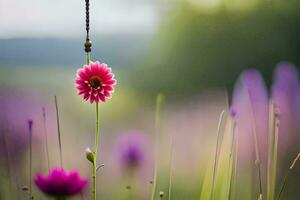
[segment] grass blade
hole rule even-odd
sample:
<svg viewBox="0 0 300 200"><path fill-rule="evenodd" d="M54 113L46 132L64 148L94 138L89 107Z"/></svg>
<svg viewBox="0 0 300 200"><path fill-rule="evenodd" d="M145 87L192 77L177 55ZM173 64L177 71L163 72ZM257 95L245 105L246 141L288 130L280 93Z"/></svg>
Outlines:
<svg viewBox="0 0 300 200"><path fill-rule="evenodd" d="M214 198L214 192L216 176L216 171L218 163L218 161L221 139L221 127L223 120L225 112L225 110L222 110L221 114L220 114L218 123L217 132L217 140L215 154L214 160L213 173L213 177L212 182L210 199L213 200Z"/></svg>
<svg viewBox="0 0 300 200"><path fill-rule="evenodd" d="M155 198L156 189L157 181L158 162L158 151L159 143L158 139L160 127L160 124L161 108L164 101L164 95L162 94L158 94L156 98L155 118L155 153L154 168L153 183L151 195L151 200L154 200Z"/></svg>
<svg viewBox="0 0 300 200"><path fill-rule="evenodd" d="M280 189L280 191L277 197L277 200L280 200L284 190L287 184L288 179L290 174L298 160L299 160L300 156L300 154L299 152L293 161L286 174L283 180L282 185Z"/></svg>

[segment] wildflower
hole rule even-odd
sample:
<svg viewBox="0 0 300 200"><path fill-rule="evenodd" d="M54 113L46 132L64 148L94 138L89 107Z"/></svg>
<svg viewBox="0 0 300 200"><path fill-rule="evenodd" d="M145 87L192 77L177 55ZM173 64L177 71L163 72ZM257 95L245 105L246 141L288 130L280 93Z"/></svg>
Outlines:
<svg viewBox="0 0 300 200"><path fill-rule="evenodd" d="M240 149L242 156L240 157L244 160L248 160L252 153L253 147L253 143L248 141L253 141L253 131L256 131L258 138L260 152L263 157L266 156L266 152L268 127L268 94L267 89L263 80L259 72L253 69L243 71L234 89L231 110L234 111L235 119L238 129L237 134L240 142L239 143Z"/></svg>
<svg viewBox="0 0 300 200"><path fill-rule="evenodd" d="M26 119L32 118L34 121L40 117L40 109L39 105L43 104L44 102L40 100L40 98L36 96L32 93L8 91L2 90L0 96L0 103L1 107L0 118L0 163L9 163L10 166L7 165L7 167L16 167L17 169L22 166L18 164L19 160L23 157L26 152L29 143L28 139L28 135L29 121ZM31 136L33 141L38 143L42 140L42 135L37 132ZM35 123L35 130L41 129L40 123Z"/></svg>
<svg viewBox="0 0 300 200"><path fill-rule="evenodd" d="M137 169L141 167L145 164L147 156L147 139L145 135L141 133L137 132L129 132L131 133L127 133L120 135L116 142L117 154L118 160L122 169L129 170L131 171Z"/></svg>
<svg viewBox="0 0 300 200"><path fill-rule="evenodd" d="M29 131L32 131L33 121L34 120L30 119L28 121Z"/></svg>
<svg viewBox="0 0 300 200"><path fill-rule="evenodd" d="M89 100L91 104L92 103L94 102L99 103L100 101L103 102L110 98L114 90L114 85L116 84L116 80L114 79L114 75L111 71L111 67L110 69L106 64L104 64L97 61L96 62L92 62L88 65L84 65L83 68L79 69L76 74L76 87L78 90L78 94L83 96L84 100Z"/></svg>
<svg viewBox="0 0 300 200"><path fill-rule="evenodd" d="M238 160L242 160L238 164L237 168L242 169L239 175L244 177L244 185L249 185L254 184L250 174L244 173L244 172L253 170L253 163L254 159L256 164L259 176L259 187L266 180L265 173L267 158L268 130L269 102L267 90L263 80L259 72L253 69L244 71L241 75L240 78L235 87L233 95L233 101L230 109L235 111L234 120L236 127L236 133L238 144L237 148L238 150ZM262 194L262 186L258 189Z"/></svg>
<svg viewBox="0 0 300 200"><path fill-rule="evenodd" d="M287 63L280 63L277 67L274 74L274 81L272 87L272 96L274 103L276 107L280 113L279 140L279 144L280 152L286 152L287 148L294 142L292 141L298 141L297 137L297 129L300 128L298 123L300 119L300 88L299 81L298 72L295 67L291 64Z"/></svg>
<svg viewBox="0 0 300 200"><path fill-rule="evenodd" d="M39 173L36 176L34 180L37 187L43 192L47 195L54 197L58 199L65 199L72 196L82 192L84 188L87 184L87 179L81 179L77 171L66 172L64 169L57 168L53 168L49 173L49 175L45 176Z"/></svg>

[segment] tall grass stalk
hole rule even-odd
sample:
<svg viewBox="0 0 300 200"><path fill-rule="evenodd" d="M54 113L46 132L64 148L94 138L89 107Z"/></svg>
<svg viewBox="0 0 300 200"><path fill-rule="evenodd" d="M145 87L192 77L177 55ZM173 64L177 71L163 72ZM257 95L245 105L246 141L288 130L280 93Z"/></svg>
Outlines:
<svg viewBox="0 0 300 200"><path fill-rule="evenodd" d="M249 90L248 88L249 101L250 105L251 117L251 126L253 134L254 139L255 155L255 164L257 167L259 183L259 191L258 200L262 199L263 195L262 188L262 181L261 168L261 164L260 155L258 139L257 132L256 119L255 121L254 109L253 107L251 95Z"/></svg>
<svg viewBox="0 0 300 200"><path fill-rule="evenodd" d="M12 194L13 189L12 172L13 170L11 169L12 165L10 159L11 158L10 155L12 154L10 154L8 142L6 134L6 130L3 130L2 135L3 147L6 161L7 165L7 171L9 186L9 192L11 192ZM1 198L1 194L0 196Z"/></svg>
<svg viewBox="0 0 300 200"><path fill-rule="evenodd" d="M217 131L217 140L215 152L214 161L213 172L213 176L211 188L211 192L210 199L213 200L214 198L215 178L216 180L216 171L218 163L219 153L221 141L221 127L223 120L225 112L225 110L221 110L223 111L220 113L218 124Z"/></svg>
<svg viewBox="0 0 300 200"><path fill-rule="evenodd" d="M48 172L50 169L50 158L49 154L48 139L47 133L46 120L46 111L45 107L42 108L43 122L44 133L45 141L45 146L46 154L47 168Z"/></svg>
<svg viewBox="0 0 300 200"><path fill-rule="evenodd" d="M33 199L32 198L32 123L34 123L30 120L28 121L29 135L29 200Z"/></svg>
<svg viewBox="0 0 300 200"><path fill-rule="evenodd" d="M267 173L267 199L273 200L272 199L272 195L271 188L272 182L271 184L272 174L272 166L273 162L272 160L273 156L274 142L274 118L275 120L274 113L274 108L272 100L269 103L269 118L268 137L268 148Z"/></svg>
<svg viewBox="0 0 300 200"><path fill-rule="evenodd" d="M235 119L232 119L232 137L230 153L229 158L228 179L228 200L230 200L232 196L232 192L235 179L236 174L237 154L237 144L236 127L236 123Z"/></svg>
<svg viewBox="0 0 300 200"><path fill-rule="evenodd" d="M158 141L159 136L161 119L161 108L164 101L164 95L162 94L158 94L156 98L155 115L155 139L154 137L155 149L154 166L153 183L151 195L151 200L153 200L155 199L157 180L158 162L158 158L159 150L158 152L159 144L159 139Z"/></svg>
<svg viewBox="0 0 300 200"><path fill-rule="evenodd" d="M279 122L279 114L272 100L271 99L269 106L269 126L268 147L268 153L267 174L267 199L271 200L275 199L276 176L277 171L277 167L278 147L278 142Z"/></svg>
<svg viewBox="0 0 300 200"><path fill-rule="evenodd" d="M173 145L173 138L171 135L170 155L169 171L169 177L168 192L168 200L171 200L172 187L172 183L173 167L173 150L174 152Z"/></svg>
<svg viewBox="0 0 300 200"><path fill-rule="evenodd" d="M277 200L280 200L283 192L287 184L287 183L289 176L298 160L300 159L300 153L298 153L296 157L294 159L287 172L284 178L279 192L277 198Z"/></svg>
<svg viewBox="0 0 300 200"><path fill-rule="evenodd" d="M238 148L239 144L238 141L238 137L236 136L235 142L235 146L234 153L235 151L234 158L234 165L231 181L231 187L230 187L233 192L231 191L230 199L232 196L233 198L234 199L235 199L236 191L236 182L235 182L237 178L235 177L237 177L237 173L238 159L238 150L239 152ZM236 128L236 133L237 131L237 126Z"/></svg>
<svg viewBox="0 0 300 200"><path fill-rule="evenodd" d="M60 125L59 115L58 104L57 96L54 96L55 104L56 111L57 127L58 135L59 149L59 153L60 157L59 155L60 161L60 167L63 168L63 161L62 146L61 138Z"/></svg>

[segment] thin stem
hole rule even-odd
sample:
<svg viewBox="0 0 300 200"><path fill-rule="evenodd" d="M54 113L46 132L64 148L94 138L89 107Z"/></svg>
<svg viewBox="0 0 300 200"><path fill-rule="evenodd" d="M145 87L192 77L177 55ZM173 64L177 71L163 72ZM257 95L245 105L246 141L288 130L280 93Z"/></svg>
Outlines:
<svg viewBox="0 0 300 200"><path fill-rule="evenodd" d="M95 136L94 159L92 172L93 184L93 191L92 189L93 200L96 200L96 184L97 168L97 157L99 145L99 105L100 104L96 103L96 125Z"/></svg>
<svg viewBox="0 0 300 200"><path fill-rule="evenodd" d="M230 200L231 198L232 192L231 192L234 179L234 173L236 168L235 164L236 164L236 145L237 140L236 135L236 123L237 122L233 121L232 126L232 140L229 158L229 181L228 198Z"/></svg>
<svg viewBox="0 0 300 200"><path fill-rule="evenodd" d="M256 127L256 122L254 112L254 108L253 108L251 95L249 89L248 90L249 99L251 114L251 122L253 135L254 139L255 153L256 158L255 163L257 167L258 171L259 185L259 199L262 198L262 185L261 168L259 148L257 132Z"/></svg>
<svg viewBox="0 0 300 200"><path fill-rule="evenodd" d="M44 128L45 144L46 154L47 166L48 172L50 169L50 161L48 142L47 132L46 121L46 111L45 107L42 108L43 116L43 124Z"/></svg>
<svg viewBox="0 0 300 200"><path fill-rule="evenodd" d="M280 191L278 195L277 200L280 200L283 192L287 184L288 178L295 165L299 159L300 158L300 154L299 152L293 161L286 174L283 180L282 187L281 185Z"/></svg>
<svg viewBox="0 0 300 200"><path fill-rule="evenodd" d="M29 200L33 199L32 198L32 121L30 120L28 121L29 131Z"/></svg>
<svg viewBox="0 0 300 200"><path fill-rule="evenodd" d="M275 127L275 133L274 144L273 161L272 171L271 184L272 199L274 199L275 193L276 178L277 170L278 151L278 146L279 130L279 120L276 116Z"/></svg>
<svg viewBox="0 0 300 200"><path fill-rule="evenodd" d="M268 177L267 182L268 180L267 189L267 199L275 199L275 193L276 177L277 169L278 149L278 138L280 121L279 118L279 113L278 109L276 109L274 104L272 100L270 102L270 123L269 128L270 126L268 142L269 141L268 163Z"/></svg>
<svg viewBox="0 0 300 200"><path fill-rule="evenodd" d="M90 53L88 51L86 54L86 62L88 66L90 63Z"/></svg>
<svg viewBox="0 0 300 200"><path fill-rule="evenodd" d="M271 99L269 103L269 121L268 140L268 150L267 169L267 199L273 199L271 190L272 186L271 187L272 181L271 182L272 177L272 167L273 159L272 161L273 156L274 146L274 123L275 125L274 118L274 105L272 99Z"/></svg>
<svg viewBox="0 0 300 200"><path fill-rule="evenodd" d="M229 199L230 200L232 196L233 198L234 199L235 199L236 191L236 187L234 187L236 183L235 183L237 175L238 158L238 152L239 152L238 148L239 146L238 142L238 138L239 137L235 136L235 141L234 158L234 165L232 171L233 169L230 185L230 189L231 189L233 189L233 192L230 190L230 194ZM238 129L236 125L235 128L236 133L238 132L237 128Z"/></svg>
<svg viewBox="0 0 300 200"><path fill-rule="evenodd" d="M12 181L12 174L11 170L12 171L11 167L12 165L10 161L10 154L9 147L6 135L6 130L5 130L2 132L3 146L6 158L7 164L7 172L9 183L9 187L10 185L9 189L11 193L12 191L13 186Z"/></svg>
<svg viewBox="0 0 300 200"><path fill-rule="evenodd" d="M173 138L171 135L171 146L170 155L170 159L169 168L170 166L169 173L169 178L168 193L168 200L171 200L172 184L173 167L173 149L174 151L173 146Z"/></svg>
<svg viewBox="0 0 300 200"><path fill-rule="evenodd" d="M158 153L159 155L158 149L159 143L158 145L158 140L160 125L160 121L161 109L164 98L165 97L161 94L158 94L156 98L156 102L155 117L155 154L154 167L153 184L151 196L151 200L153 200L155 199L156 187L157 182L158 160Z"/></svg>
<svg viewBox="0 0 300 200"><path fill-rule="evenodd" d="M55 200L66 200L67 198L63 196L59 196L61 197L56 197Z"/></svg>
<svg viewBox="0 0 300 200"><path fill-rule="evenodd" d="M96 200L96 163L95 165L96 161L94 161L93 166L92 172L93 186L92 192L93 198L93 200Z"/></svg>
<svg viewBox="0 0 300 200"><path fill-rule="evenodd" d="M95 153L99 152L98 151L99 141L98 143L99 139L99 105L100 104L96 103L96 123L95 138Z"/></svg>
<svg viewBox="0 0 300 200"><path fill-rule="evenodd" d="M214 198L214 192L215 184L216 170L218 162L218 155L220 142L221 132L221 127L225 111L226 110L222 110L221 114L220 114L218 123L217 132L217 141L216 145L214 161L213 172L213 178L212 182L211 195L210 194L211 200L215 199Z"/></svg>
<svg viewBox="0 0 300 200"><path fill-rule="evenodd" d="M55 95L55 103L56 111L57 121L58 137L59 145L60 161L60 165L62 169L63 167L63 160L62 149L61 134L60 129L59 116L58 105L57 98Z"/></svg>

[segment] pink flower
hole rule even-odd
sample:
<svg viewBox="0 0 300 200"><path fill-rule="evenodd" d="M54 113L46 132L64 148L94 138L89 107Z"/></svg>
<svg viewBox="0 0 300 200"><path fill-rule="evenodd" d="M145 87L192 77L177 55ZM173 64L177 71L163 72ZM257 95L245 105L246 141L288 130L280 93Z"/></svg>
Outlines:
<svg viewBox="0 0 300 200"><path fill-rule="evenodd" d="M84 188L87 184L87 179L81 179L77 171L66 172L64 169L56 168L54 168L50 171L48 176L45 176L39 173L36 176L34 180L36 185L41 191L50 196L57 197L64 197L64 198L72 196L77 194L83 191Z"/></svg>
<svg viewBox="0 0 300 200"><path fill-rule="evenodd" d="M108 99L110 99L112 94L114 90L114 85L116 84L116 80L114 79L114 75L111 71L111 67L110 69L106 64L104 64L97 61L96 62L92 62L88 65L84 65L83 68L79 69L78 70L76 74L76 87L78 90L78 94L83 96L84 100L89 100L91 104L92 103L95 102L97 103L101 102L99 101L104 102Z"/></svg>

